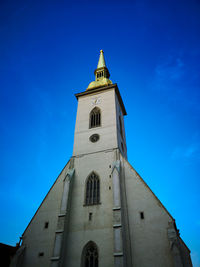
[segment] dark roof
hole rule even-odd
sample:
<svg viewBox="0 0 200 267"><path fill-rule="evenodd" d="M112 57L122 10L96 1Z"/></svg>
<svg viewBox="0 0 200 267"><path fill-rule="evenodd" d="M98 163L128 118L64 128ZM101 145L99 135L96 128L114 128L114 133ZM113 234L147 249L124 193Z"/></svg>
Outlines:
<svg viewBox="0 0 200 267"><path fill-rule="evenodd" d="M0 266L8 267L10 264L11 259L14 255L16 252L18 248L18 246L16 246L16 247L1 243L0 244L0 253L1 263L2 265Z"/></svg>

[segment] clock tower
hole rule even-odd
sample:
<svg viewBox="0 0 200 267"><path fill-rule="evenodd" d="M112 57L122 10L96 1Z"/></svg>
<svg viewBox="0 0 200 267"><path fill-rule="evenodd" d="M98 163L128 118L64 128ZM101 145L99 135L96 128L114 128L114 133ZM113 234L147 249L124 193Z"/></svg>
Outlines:
<svg viewBox="0 0 200 267"><path fill-rule="evenodd" d="M129 231L127 222L127 215L125 211L123 213L121 208L122 202L120 183L120 153L125 158L127 157L126 140L125 136L124 119L126 112L117 84L113 84L111 80L109 79L110 75L105 62L103 51L101 49L97 68L95 71L95 81L91 82L85 91L75 95L78 101L78 105L74 138L73 161L75 172L77 186L73 186L73 192L77 197L72 199L70 213L72 215L69 229L70 243L80 246L80 252L85 244L91 241L101 246L101 250L102 256L99 260L99 266L131 266L131 257L129 239ZM66 257L65 264L69 261L73 254L75 259L76 248L71 246L71 249L66 250ZM125 252L125 239L128 246L126 254ZM127 225L122 229L123 221ZM91 179L96 179L95 184ZM82 240L77 244L76 240ZM76 229L74 234L72 229ZM87 265L91 267L97 265ZM78 224L79 228L74 227ZM127 203L123 203L125 207Z"/></svg>
<svg viewBox="0 0 200 267"><path fill-rule="evenodd" d="M105 63L103 52L101 49L99 60L95 74L95 81L91 82L86 90L86 91L76 94L76 97L78 101L78 105L76 123L74 141L74 147L73 156L89 153L94 153L109 149L119 149L123 156L127 158L127 153L125 133L124 122L124 116L126 112L117 84L113 84L111 80L109 80L110 75ZM94 141L94 137L96 137Z"/></svg>

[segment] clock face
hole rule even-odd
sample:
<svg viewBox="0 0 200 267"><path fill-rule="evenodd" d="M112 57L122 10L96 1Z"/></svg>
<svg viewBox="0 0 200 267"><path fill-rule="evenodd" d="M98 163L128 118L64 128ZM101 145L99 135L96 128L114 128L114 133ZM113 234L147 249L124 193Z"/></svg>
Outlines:
<svg viewBox="0 0 200 267"><path fill-rule="evenodd" d="M98 105L101 101L102 100L98 97L96 97L92 99L92 105Z"/></svg>
<svg viewBox="0 0 200 267"><path fill-rule="evenodd" d="M94 143L95 141L96 143L99 139L101 137L97 134L92 134L94 135L90 136L89 140Z"/></svg>

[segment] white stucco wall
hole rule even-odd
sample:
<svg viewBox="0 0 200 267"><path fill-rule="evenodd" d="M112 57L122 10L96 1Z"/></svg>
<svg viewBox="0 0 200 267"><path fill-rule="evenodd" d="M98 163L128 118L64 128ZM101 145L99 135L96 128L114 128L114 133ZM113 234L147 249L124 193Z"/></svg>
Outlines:
<svg viewBox="0 0 200 267"><path fill-rule="evenodd" d="M168 222L172 221L171 217L151 191L145 184L143 181L126 160L122 158L122 164L124 169L128 211L129 222L132 254L133 264L134 267L147 267L151 266L156 267L173 267L172 256L170 250L170 246L169 241L167 236ZM140 212L144 212L144 219L140 219Z"/></svg>

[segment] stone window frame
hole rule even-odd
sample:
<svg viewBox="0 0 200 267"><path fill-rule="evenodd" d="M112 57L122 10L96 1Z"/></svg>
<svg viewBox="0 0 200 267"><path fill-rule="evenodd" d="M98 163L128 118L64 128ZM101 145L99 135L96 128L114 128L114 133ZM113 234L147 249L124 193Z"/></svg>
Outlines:
<svg viewBox="0 0 200 267"><path fill-rule="evenodd" d="M84 202L84 206L98 205L101 204L100 199L100 180L99 176L96 172L92 171L88 176L85 182L85 191Z"/></svg>

